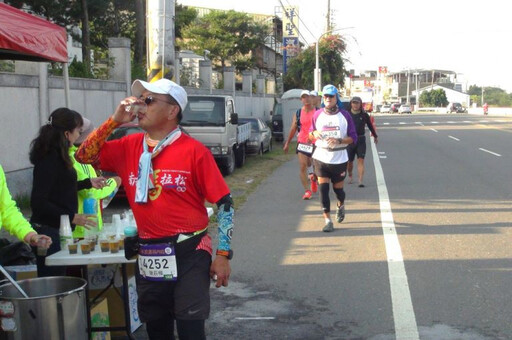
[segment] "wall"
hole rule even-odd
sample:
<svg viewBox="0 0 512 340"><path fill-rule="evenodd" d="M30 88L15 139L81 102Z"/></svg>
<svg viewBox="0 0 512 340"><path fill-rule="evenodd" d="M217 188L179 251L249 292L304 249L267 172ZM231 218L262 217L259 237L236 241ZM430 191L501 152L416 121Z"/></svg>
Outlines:
<svg viewBox="0 0 512 340"><path fill-rule="evenodd" d="M32 166L28 160L29 144L36 136L42 121L46 121L49 114L58 107L65 106L64 86L62 77L48 77L47 99L48 108L40 108L39 76L4 73L0 73L0 115L2 123L0 127L0 163L4 169L9 187L13 196L30 193L32 177ZM96 127L111 115L120 101L124 98L127 91L125 82L70 78L70 85L71 109L78 111L93 122ZM246 94L238 92L219 90L213 90L211 94L223 94L234 95L238 114L242 116L250 116L261 117L265 120L271 120L270 113L273 107L274 96L259 94ZM194 88L185 88L188 94L209 94L209 90L201 90Z"/></svg>

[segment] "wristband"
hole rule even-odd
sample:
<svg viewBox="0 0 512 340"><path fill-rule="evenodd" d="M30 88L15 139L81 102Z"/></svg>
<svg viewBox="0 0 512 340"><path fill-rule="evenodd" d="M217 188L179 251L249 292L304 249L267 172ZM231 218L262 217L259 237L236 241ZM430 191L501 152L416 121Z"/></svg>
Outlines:
<svg viewBox="0 0 512 340"><path fill-rule="evenodd" d="M233 251L231 250L217 250L216 253L216 255L220 256L224 256L225 257L229 260L231 260L233 256Z"/></svg>

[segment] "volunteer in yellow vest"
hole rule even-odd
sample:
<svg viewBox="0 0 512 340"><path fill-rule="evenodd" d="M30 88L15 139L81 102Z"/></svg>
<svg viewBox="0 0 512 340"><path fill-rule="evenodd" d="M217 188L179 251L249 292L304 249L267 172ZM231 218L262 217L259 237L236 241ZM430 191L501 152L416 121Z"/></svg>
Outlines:
<svg viewBox="0 0 512 340"><path fill-rule="evenodd" d="M101 200L106 198L114 192L115 190L121 183L120 177L117 176L107 179L104 187L100 189L91 188L89 189L83 189L78 191L78 213L83 214L83 203L86 198L92 198L96 199L97 222L98 230L101 230L103 225L102 221ZM73 166L77 174L77 180L80 181L85 179L98 177L96 171L92 165L88 164L83 164L76 161L74 155L79 145L86 139L89 134L93 131L94 127L90 120L83 118L84 123L82 129L80 137L75 141L74 145L69 148L69 153L73 163ZM77 225L73 233L73 238L83 238L85 229L83 226Z"/></svg>
<svg viewBox="0 0 512 340"><path fill-rule="evenodd" d="M45 235L39 234L32 228L30 224L23 216L17 207L15 202L12 198L7 186L6 179L2 166L0 164L0 228L4 228L11 234L15 236L20 240L24 241L32 246L36 246L40 238L46 240L46 246L49 247L52 243L51 238Z"/></svg>

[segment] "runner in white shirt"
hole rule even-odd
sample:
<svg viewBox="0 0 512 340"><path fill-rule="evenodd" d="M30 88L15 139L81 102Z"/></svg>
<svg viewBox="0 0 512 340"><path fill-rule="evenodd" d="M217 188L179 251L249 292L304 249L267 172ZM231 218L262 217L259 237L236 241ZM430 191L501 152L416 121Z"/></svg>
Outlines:
<svg viewBox="0 0 512 340"><path fill-rule="evenodd" d="M346 149L348 145L357 142L357 135L354 124L349 112L341 109L342 105L339 97L337 88L332 85L326 85L323 90L324 107L315 112L310 130L310 140L316 139L315 143L316 147L312 156L316 175L318 179L321 203L326 224L323 228L323 232L330 232L334 230L333 223L330 216L329 182L333 182L333 190L338 200L336 216L337 222L340 223L344 220L345 214L344 199L345 201L345 193L343 189L344 179L346 175L348 156Z"/></svg>

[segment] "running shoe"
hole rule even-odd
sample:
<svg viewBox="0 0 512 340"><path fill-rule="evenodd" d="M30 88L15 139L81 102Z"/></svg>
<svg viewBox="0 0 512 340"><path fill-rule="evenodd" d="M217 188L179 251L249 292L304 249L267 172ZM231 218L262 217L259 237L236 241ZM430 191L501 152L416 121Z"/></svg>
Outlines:
<svg viewBox="0 0 512 340"><path fill-rule="evenodd" d="M322 232L330 232L334 231L334 229L332 221L328 221L330 222L327 222L325 226L324 226L322 230L324 231Z"/></svg>
<svg viewBox="0 0 512 340"><path fill-rule="evenodd" d="M337 207L336 215L336 219L338 223L340 223L344 220L345 216L345 210L344 205Z"/></svg>
<svg viewBox="0 0 512 340"><path fill-rule="evenodd" d="M318 190L318 185L316 180L311 180L311 189L312 193L316 193Z"/></svg>
<svg viewBox="0 0 512 340"><path fill-rule="evenodd" d="M309 200L311 198L312 194L313 193L309 190L306 190L302 198L304 200Z"/></svg>

